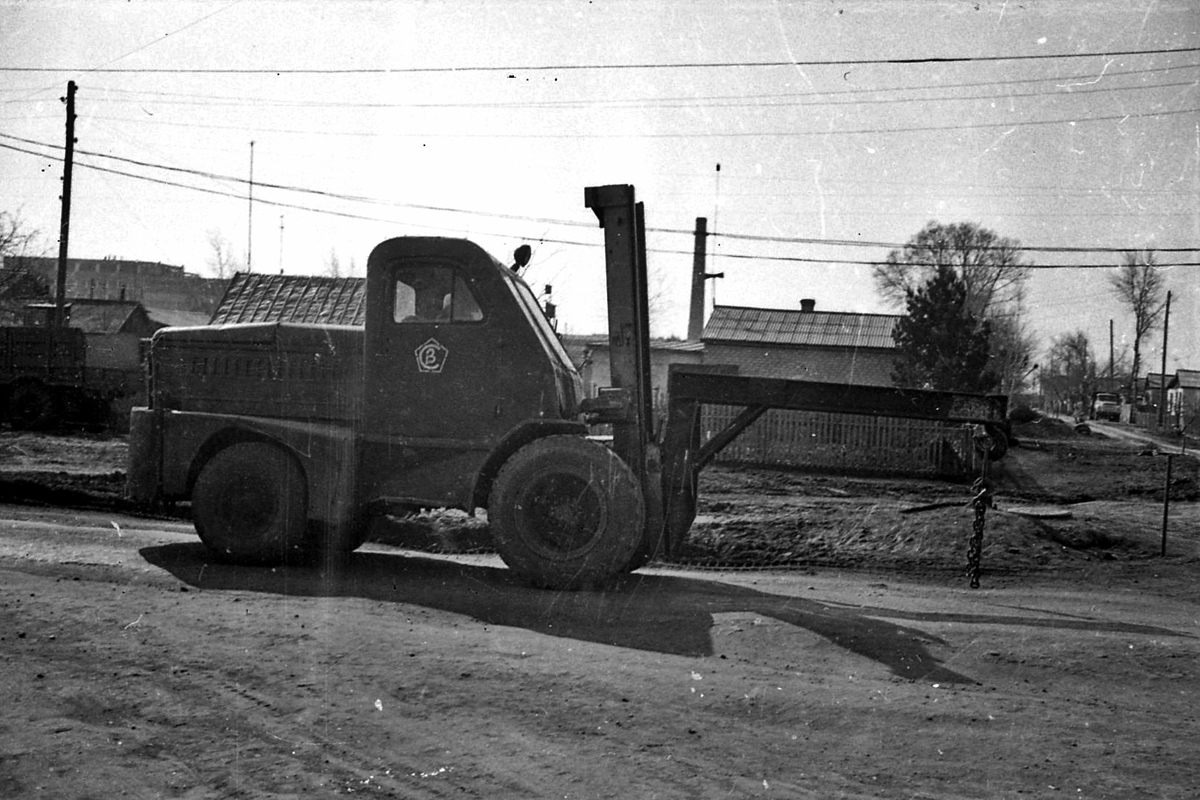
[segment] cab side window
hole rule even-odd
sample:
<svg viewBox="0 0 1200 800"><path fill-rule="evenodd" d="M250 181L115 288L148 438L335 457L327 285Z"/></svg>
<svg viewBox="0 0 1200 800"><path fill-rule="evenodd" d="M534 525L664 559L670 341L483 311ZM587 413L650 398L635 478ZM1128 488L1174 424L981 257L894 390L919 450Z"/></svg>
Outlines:
<svg viewBox="0 0 1200 800"><path fill-rule="evenodd" d="M394 321L400 323L467 322L483 320L483 313L468 284L452 266L406 266L395 270Z"/></svg>

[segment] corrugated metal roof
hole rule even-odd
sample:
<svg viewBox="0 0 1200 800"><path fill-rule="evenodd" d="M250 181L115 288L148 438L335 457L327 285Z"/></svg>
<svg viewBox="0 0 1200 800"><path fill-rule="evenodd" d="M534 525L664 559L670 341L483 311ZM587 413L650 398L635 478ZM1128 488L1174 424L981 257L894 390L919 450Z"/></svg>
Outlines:
<svg viewBox="0 0 1200 800"><path fill-rule="evenodd" d="M810 346L894 349L893 330L900 317L893 315L755 308L727 306L715 306L703 332L703 340L736 343L774 344L794 346Z"/></svg>
<svg viewBox="0 0 1200 800"><path fill-rule="evenodd" d="M216 325L261 322L281 322L362 326L365 322L365 280L361 278L345 278L237 273L231 281L210 323Z"/></svg>
<svg viewBox="0 0 1200 800"><path fill-rule="evenodd" d="M1176 373L1176 378L1178 382L1178 386L1183 389L1200 389L1200 370L1191 370L1179 369Z"/></svg>

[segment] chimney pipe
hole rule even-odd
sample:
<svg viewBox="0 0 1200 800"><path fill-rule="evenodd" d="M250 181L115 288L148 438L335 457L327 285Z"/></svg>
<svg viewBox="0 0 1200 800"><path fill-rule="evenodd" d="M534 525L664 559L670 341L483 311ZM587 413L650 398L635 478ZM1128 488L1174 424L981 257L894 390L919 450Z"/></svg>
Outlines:
<svg viewBox="0 0 1200 800"><path fill-rule="evenodd" d="M813 312L815 309L815 299L805 298L800 301L801 312Z"/></svg>

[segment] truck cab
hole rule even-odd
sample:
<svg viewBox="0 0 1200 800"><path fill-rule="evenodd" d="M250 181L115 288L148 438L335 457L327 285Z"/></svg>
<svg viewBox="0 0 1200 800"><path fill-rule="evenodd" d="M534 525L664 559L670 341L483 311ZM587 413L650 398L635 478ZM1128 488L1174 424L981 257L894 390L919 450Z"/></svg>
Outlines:
<svg viewBox="0 0 1200 800"><path fill-rule="evenodd" d="M1120 421L1122 408L1122 398L1120 394L1112 392L1095 392L1093 395L1092 406L1090 410L1090 418L1094 420L1101 420Z"/></svg>
<svg viewBox="0 0 1200 800"><path fill-rule="evenodd" d="M526 282L470 241L447 239L399 238L377 245L368 260L363 408L361 430L361 478L366 496L415 505L469 508L486 506L485 497L475 495L481 469L492 453L501 456L546 431L579 432L580 378Z"/></svg>

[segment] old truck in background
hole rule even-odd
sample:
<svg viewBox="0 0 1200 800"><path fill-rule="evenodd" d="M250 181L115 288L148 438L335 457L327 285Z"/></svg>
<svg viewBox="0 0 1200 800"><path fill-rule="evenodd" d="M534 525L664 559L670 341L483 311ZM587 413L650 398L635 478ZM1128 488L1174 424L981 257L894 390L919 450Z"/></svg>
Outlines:
<svg viewBox="0 0 1200 800"><path fill-rule="evenodd" d="M12 428L22 430L44 430L65 423L106 426L112 421L113 401L141 392L144 377L140 365L122 369L109 366L97 366L83 331L77 328L44 325L0 327L0 408L4 419Z"/></svg>
<svg viewBox="0 0 1200 800"><path fill-rule="evenodd" d="M675 372L669 382L666 421L656 426L651 408L648 316L643 210L629 184L587 188L584 199L604 230L613 386L594 398L581 397L581 380L529 287L518 275L468 240L419 237L390 239L375 247L368 260L364 328L277 323L167 329L155 333L149 350L148 405L131 413L128 479L130 498L145 503L190 501L196 530L215 558L241 563L270 564L318 553L337 557L361 545L370 515L413 508L485 509L498 553L512 570L537 586L571 588L599 584L680 547L696 515L698 474L717 452L769 408L809 409L978 423L995 429L1005 419L1005 398L744 377L727 367ZM724 430L701 442L699 411L704 402L740 406L744 411ZM610 445L588 437L589 422L612 425Z"/></svg>

